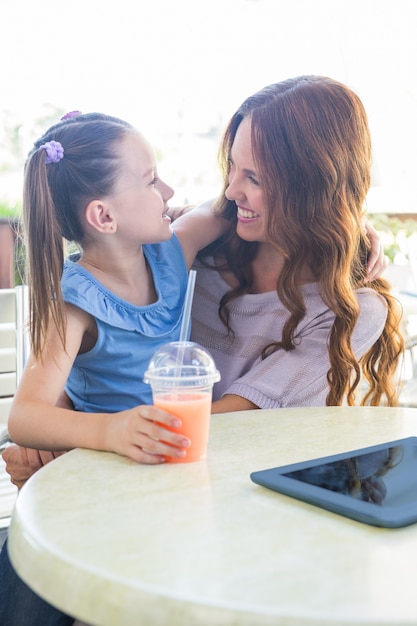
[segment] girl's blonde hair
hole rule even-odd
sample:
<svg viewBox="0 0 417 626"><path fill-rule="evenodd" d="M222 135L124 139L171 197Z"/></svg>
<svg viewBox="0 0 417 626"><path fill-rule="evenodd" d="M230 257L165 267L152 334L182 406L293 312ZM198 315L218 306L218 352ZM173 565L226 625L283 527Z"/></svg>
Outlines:
<svg viewBox="0 0 417 626"><path fill-rule="evenodd" d="M263 358L280 349L288 351L295 349L294 334L306 311L300 285L301 270L307 265L317 280L323 300L336 316L329 338L330 368L328 372L329 391L326 405L340 405L345 397L349 405L353 404L362 373L369 386L362 404L379 405L384 394L388 405L394 405L398 399L395 378L403 344L399 328L401 314L397 302L390 294L388 283L381 278L367 285L383 296L387 304L387 319L382 336L358 362L352 350L351 338L360 311L355 291L365 285L366 267L370 246L362 225L364 204L371 178L371 142L366 112L359 97L346 86L329 78L318 76L302 76L268 86L247 99L232 117L225 132L220 152L220 160L224 177L224 191L218 202L218 211L236 224L236 205L224 195L228 185L229 159L236 132L245 117L251 118L252 150L267 211L267 233L271 244L284 255L285 263L277 284L277 294L290 313L281 337L263 349ZM238 277L240 286L226 294L220 304L219 315L229 328L227 302L248 291L252 281L251 261L255 257L258 244L240 240L233 226L216 250L226 257L226 264Z"/></svg>

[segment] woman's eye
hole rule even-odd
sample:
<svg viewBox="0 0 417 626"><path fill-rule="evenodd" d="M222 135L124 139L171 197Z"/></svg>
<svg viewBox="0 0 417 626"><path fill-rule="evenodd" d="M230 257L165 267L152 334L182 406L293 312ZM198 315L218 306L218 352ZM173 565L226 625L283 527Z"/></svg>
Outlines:
<svg viewBox="0 0 417 626"><path fill-rule="evenodd" d="M257 179L252 176L249 176L249 180L256 186L259 186L259 183Z"/></svg>
<svg viewBox="0 0 417 626"><path fill-rule="evenodd" d="M156 177L155 176L151 182L151 185L155 186L159 180L160 179Z"/></svg>

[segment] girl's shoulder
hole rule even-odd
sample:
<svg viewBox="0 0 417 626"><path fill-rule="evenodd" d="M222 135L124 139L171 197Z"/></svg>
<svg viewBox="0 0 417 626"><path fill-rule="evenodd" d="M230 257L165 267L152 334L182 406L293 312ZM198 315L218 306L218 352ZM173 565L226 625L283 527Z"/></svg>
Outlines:
<svg viewBox="0 0 417 626"><path fill-rule="evenodd" d="M144 334L163 334L167 329L171 330L178 323L180 310L184 299L187 281L187 270L179 242L171 239L165 242L144 245L144 254L152 270L157 296L156 302L143 306L137 306L119 297L109 290L86 269L77 262L80 258L80 254L70 255L65 261L61 285L64 301L74 305L89 313L95 318L109 325L130 330L135 330Z"/></svg>

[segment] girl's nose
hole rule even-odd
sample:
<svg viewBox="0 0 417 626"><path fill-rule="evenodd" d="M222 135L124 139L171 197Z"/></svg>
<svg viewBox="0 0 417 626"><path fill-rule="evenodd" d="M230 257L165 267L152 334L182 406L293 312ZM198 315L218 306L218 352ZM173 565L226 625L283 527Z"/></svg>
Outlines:
<svg viewBox="0 0 417 626"><path fill-rule="evenodd" d="M161 188L161 193L164 200L166 202L173 197L174 193L174 189L164 182L160 180Z"/></svg>

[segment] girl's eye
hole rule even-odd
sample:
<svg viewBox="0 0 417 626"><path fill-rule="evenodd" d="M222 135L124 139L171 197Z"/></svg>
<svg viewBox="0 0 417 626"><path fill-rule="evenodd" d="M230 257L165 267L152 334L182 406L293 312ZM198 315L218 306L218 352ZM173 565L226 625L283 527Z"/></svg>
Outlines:
<svg viewBox="0 0 417 626"><path fill-rule="evenodd" d="M259 186L259 183L257 179L252 176L250 176L248 177L252 184L256 185L254 186Z"/></svg>
<svg viewBox="0 0 417 626"><path fill-rule="evenodd" d="M151 180L151 185L155 186L158 183L159 179L160 178L154 177L152 181Z"/></svg>

